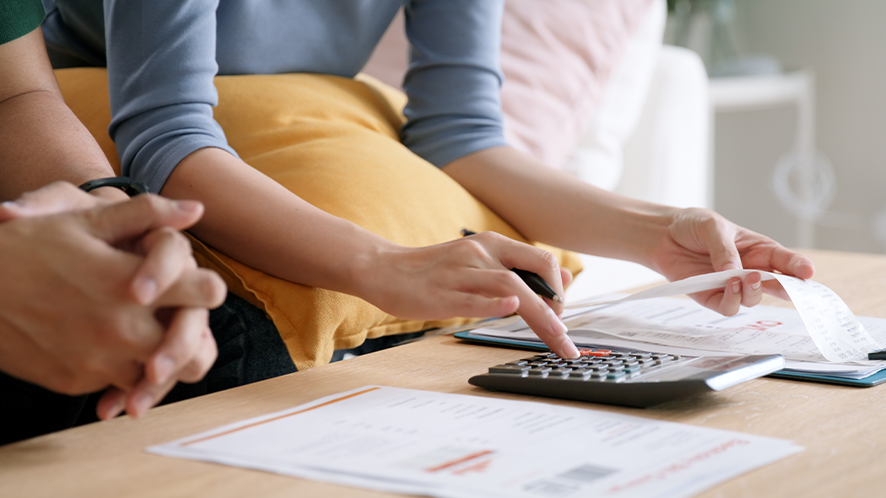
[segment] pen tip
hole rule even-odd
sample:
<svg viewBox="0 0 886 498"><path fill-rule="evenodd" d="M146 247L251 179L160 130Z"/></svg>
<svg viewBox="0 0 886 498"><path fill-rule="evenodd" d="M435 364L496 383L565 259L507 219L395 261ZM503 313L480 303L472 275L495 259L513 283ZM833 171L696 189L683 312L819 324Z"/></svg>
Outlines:
<svg viewBox="0 0 886 498"><path fill-rule="evenodd" d="M555 294L553 298L553 301L560 303L563 303L563 300L560 296Z"/></svg>

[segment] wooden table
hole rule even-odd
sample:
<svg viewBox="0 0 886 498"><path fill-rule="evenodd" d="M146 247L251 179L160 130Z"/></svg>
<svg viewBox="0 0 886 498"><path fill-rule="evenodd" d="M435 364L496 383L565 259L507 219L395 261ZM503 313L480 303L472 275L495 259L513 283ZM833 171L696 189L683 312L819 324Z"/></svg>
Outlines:
<svg viewBox="0 0 886 498"><path fill-rule="evenodd" d="M26 441L0 448L0 496L166 496L331 496L364 497L389 495L219 465L156 456L143 453L145 447L204 431L225 424L306 403L317 398L369 384L508 398L542 399L484 391L469 385L467 379L494 364L525 356L525 352L464 344L447 335L236 389L154 409L140 420L123 417ZM886 421L879 411L886 408L886 387L856 388L765 378L745 383L721 392L643 410L553 400L549 402L793 440L807 448L804 452L717 486L699 496L799 496L808 497L883 496L886 471ZM886 256L809 251L817 266L816 280L834 289L858 315L886 317Z"/></svg>

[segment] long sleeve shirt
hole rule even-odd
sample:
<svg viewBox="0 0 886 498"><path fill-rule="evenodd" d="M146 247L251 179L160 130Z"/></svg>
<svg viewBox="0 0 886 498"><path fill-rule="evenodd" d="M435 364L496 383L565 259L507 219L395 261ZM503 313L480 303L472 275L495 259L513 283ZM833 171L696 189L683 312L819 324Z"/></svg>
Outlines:
<svg viewBox="0 0 886 498"><path fill-rule="evenodd" d="M505 144L499 90L503 79L498 60L503 0L285 0L103 0L103 15L95 15L102 0L44 0L48 15L43 30L50 48L95 64L104 55L108 71L112 117L109 133L116 143L124 174L147 183L151 190L158 193L177 164L189 154L204 147L217 147L236 154L228 145L223 130L213 119L212 108L218 101L213 76L243 74L314 73L353 77L361 70L400 6L405 7L407 36L410 41L410 67L403 83L408 99L400 140L418 155L439 167L476 151Z"/></svg>

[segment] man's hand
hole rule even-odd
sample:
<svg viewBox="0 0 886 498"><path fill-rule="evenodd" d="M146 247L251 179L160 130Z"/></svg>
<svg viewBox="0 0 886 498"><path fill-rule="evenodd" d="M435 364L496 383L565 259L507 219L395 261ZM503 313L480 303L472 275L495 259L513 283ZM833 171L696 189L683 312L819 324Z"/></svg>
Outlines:
<svg viewBox="0 0 886 498"><path fill-rule="evenodd" d="M125 404L130 413L136 416L160 400L177 380L196 381L204 375L216 357L215 344L207 327L206 309L219 305L224 298L224 286L217 274L196 268L186 239L176 231L192 225L202 215L202 205L190 201L173 202L149 195L113 205L98 201L68 184L54 184L18 202L0 207L0 217L13 220L0 224L0 270L5 275L0 285L0 329L4 345L0 354L0 368L13 375L63 393L80 394L112 386L98 406L102 419L115 415ZM23 217L73 209L80 211L32 218Z"/></svg>
<svg viewBox="0 0 886 498"><path fill-rule="evenodd" d="M787 249L770 238L738 226L714 212L703 209L673 210L672 222L663 233L652 250L652 267L672 281L700 274L733 269L754 269L766 271L775 271L805 279L812 278L814 267L811 261L803 255ZM763 292L775 295L783 299L789 299L776 280L761 282L761 276L755 273L748 276L743 280L737 277L731 280L725 289L702 292L690 296L702 305L728 316L736 315L740 305L753 306L760 302Z"/></svg>
<svg viewBox="0 0 886 498"><path fill-rule="evenodd" d="M566 333L566 327L558 317L564 305L538 297L510 268L519 268L537 273L562 297L564 288L571 280L571 273L560 268L556 259L551 253L492 232L485 232L438 245L418 248L393 247L364 262L362 270L355 272L365 288L358 294L389 314L408 319L440 319L458 316L475 317L503 316L517 312L546 344L556 353L567 358L578 357L578 351Z"/></svg>

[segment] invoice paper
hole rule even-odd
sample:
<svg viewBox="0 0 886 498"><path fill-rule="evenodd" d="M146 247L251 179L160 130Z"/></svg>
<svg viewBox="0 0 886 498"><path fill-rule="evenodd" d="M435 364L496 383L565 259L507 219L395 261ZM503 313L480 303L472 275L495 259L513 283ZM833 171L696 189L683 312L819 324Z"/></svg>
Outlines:
<svg viewBox="0 0 886 498"><path fill-rule="evenodd" d="M803 449L789 441L590 410L537 403L374 386L368 386L286 410L146 449L155 454L221 463L329 482L387 491L450 498L521 498L589 496L610 497L687 497L737 475L784 458Z"/></svg>
<svg viewBox="0 0 886 498"><path fill-rule="evenodd" d="M646 290L615 301L607 300L589 300L568 305L571 309L604 305L612 303L686 294L725 287L728 281L735 277L743 278L752 273L760 273L763 280L777 280L787 292L821 357L832 362L867 361L867 353L881 349L880 343L869 334L841 298L829 288L819 283L781 274L755 270L731 270L721 272L699 275Z"/></svg>
<svg viewBox="0 0 886 498"><path fill-rule="evenodd" d="M814 373L823 373L851 378L864 378L884 368L883 362L858 361L851 363L827 363L809 333L797 310L763 305L742 309L733 317L725 317L688 299L658 297L641 300L617 300L609 306L590 310L571 310L563 319L569 330L568 334L579 347L601 346L637 350L646 350L694 356L732 354L781 354L787 358L786 369ZM476 329L472 334L520 341L540 341L525 324L515 323L501 327ZM886 318L857 317L874 340L886 344Z"/></svg>

